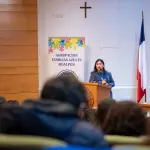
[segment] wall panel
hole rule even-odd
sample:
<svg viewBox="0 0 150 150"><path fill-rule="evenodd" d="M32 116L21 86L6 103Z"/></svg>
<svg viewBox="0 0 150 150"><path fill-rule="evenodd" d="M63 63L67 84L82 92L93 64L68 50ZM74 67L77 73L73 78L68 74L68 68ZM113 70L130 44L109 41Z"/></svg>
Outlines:
<svg viewBox="0 0 150 150"><path fill-rule="evenodd" d="M27 98L36 98L38 95L38 51L37 28L37 0L0 0L0 86L0 95L5 97L8 101L9 99L13 100L13 99L21 101Z"/></svg>

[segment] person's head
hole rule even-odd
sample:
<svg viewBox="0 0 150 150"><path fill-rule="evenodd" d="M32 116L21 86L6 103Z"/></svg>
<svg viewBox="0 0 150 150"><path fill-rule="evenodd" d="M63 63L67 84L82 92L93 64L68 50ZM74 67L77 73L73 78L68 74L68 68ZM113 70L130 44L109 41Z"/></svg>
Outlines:
<svg viewBox="0 0 150 150"><path fill-rule="evenodd" d="M97 125L101 127L104 123L105 121L105 119L109 110L112 106L116 104L116 101L112 99L105 99L101 101L100 102L97 109L95 117L96 117L96 121Z"/></svg>
<svg viewBox="0 0 150 150"><path fill-rule="evenodd" d="M0 96L0 105L5 103L6 101L6 99L2 96Z"/></svg>
<svg viewBox="0 0 150 150"><path fill-rule="evenodd" d="M106 71L105 68L105 64L103 60L101 59L97 59L94 66L94 72L99 72Z"/></svg>
<svg viewBox="0 0 150 150"><path fill-rule="evenodd" d="M8 99L7 104L18 106L19 104L20 103L16 100L9 100Z"/></svg>
<svg viewBox="0 0 150 150"><path fill-rule="evenodd" d="M73 79L69 76L59 76L50 79L45 83L41 92L41 94L40 98L44 100L58 101L64 103L72 105L77 111L85 109L85 107L88 107L88 102L86 90L83 84L76 79L75 78Z"/></svg>
<svg viewBox="0 0 150 150"><path fill-rule="evenodd" d="M144 111L140 105L139 104L132 101L121 101L123 102L118 102L110 108L108 113L107 114L105 121L103 125L103 130L105 134L115 135L132 136L141 136L147 134L147 119Z"/></svg>
<svg viewBox="0 0 150 150"><path fill-rule="evenodd" d="M21 103L21 107L22 106L25 108L34 108L35 102L34 104L35 100L33 99L26 99Z"/></svg>

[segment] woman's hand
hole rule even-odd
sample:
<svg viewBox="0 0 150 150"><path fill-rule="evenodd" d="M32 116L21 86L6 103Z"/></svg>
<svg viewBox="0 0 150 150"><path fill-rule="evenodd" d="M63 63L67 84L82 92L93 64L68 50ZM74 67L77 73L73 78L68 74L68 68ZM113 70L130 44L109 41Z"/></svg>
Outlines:
<svg viewBox="0 0 150 150"><path fill-rule="evenodd" d="M105 81L107 80L102 80L102 84L105 85L110 85Z"/></svg>
<svg viewBox="0 0 150 150"><path fill-rule="evenodd" d="M109 85L107 82L105 85Z"/></svg>
<svg viewBox="0 0 150 150"><path fill-rule="evenodd" d="M102 84L105 85L107 83L106 80L102 80Z"/></svg>

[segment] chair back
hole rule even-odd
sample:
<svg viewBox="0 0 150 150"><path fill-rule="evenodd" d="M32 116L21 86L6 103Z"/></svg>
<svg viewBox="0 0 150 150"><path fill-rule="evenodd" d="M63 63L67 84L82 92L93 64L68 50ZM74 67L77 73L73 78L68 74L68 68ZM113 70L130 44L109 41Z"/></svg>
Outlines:
<svg viewBox="0 0 150 150"><path fill-rule="evenodd" d="M68 145L64 142L53 138L48 138L33 136L26 136L10 135L6 135L0 134L0 149L4 149L7 150L5 149L11 150L15 149L16 150L22 150L26 149L24 150L30 149L35 150L33 149L37 150L40 150L45 147L58 146L63 146Z"/></svg>

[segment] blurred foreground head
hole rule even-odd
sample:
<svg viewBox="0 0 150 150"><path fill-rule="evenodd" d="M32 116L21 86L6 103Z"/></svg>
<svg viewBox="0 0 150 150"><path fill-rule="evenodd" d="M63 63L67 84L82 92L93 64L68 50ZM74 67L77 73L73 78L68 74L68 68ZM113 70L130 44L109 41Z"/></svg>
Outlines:
<svg viewBox="0 0 150 150"><path fill-rule="evenodd" d="M88 107L88 102L86 90L82 83L78 80L69 76L57 76L59 77L55 77L48 80L47 81L44 85L41 94L41 99L45 100L58 101L63 103L67 103L72 105L75 109L84 109Z"/></svg>

